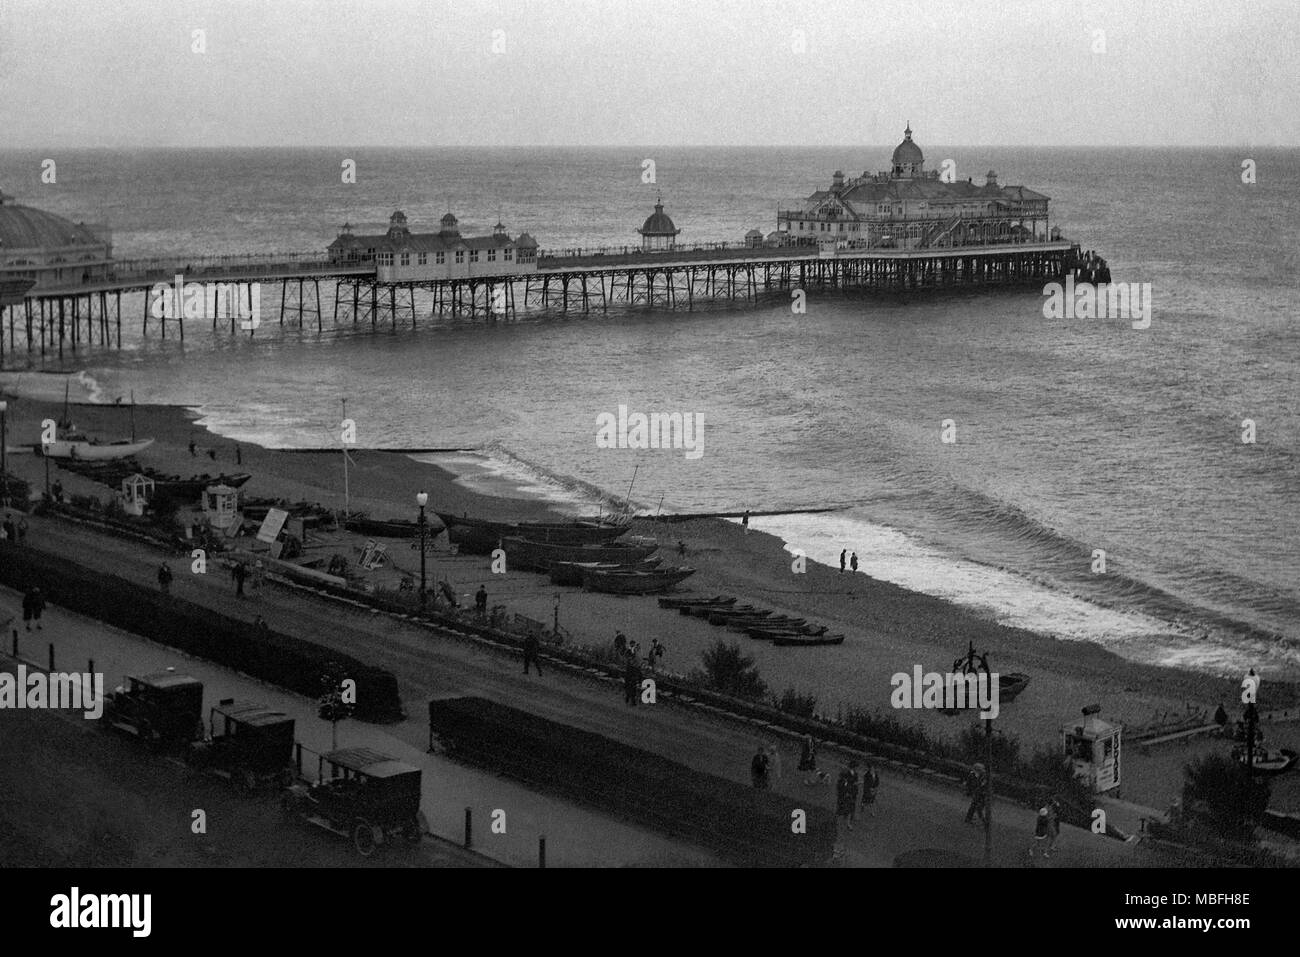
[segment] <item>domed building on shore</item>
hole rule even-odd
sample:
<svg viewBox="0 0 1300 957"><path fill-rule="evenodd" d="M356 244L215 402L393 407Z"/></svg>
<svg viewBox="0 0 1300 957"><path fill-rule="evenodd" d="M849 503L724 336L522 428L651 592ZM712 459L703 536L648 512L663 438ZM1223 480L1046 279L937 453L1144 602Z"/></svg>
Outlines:
<svg viewBox="0 0 1300 957"><path fill-rule="evenodd" d="M923 150L913 139L909 122L903 139L893 151L889 170L847 179L841 170L833 174L830 188L778 208L778 229L788 235L791 241L850 248L919 249L959 246L1012 244L1050 240L1049 197L1024 186L1000 186L995 170L988 170L984 184L976 185L971 178L957 179L955 161L945 159L942 170L927 170Z"/></svg>
<svg viewBox="0 0 1300 957"><path fill-rule="evenodd" d="M73 222L61 216L14 202L11 196L0 191L0 280L34 279L34 290L83 285L107 278L113 269L111 235L105 227Z"/></svg>

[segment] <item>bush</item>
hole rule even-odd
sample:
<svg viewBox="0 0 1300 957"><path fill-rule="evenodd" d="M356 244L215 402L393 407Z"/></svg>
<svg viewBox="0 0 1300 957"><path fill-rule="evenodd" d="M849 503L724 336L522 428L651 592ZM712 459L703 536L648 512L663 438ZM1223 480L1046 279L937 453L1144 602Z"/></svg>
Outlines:
<svg viewBox="0 0 1300 957"><path fill-rule="evenodd" d="M994 728L992 744L992 768L995 773L1008 773L1020 771L1019 751L1020 747L1018 739ZM988 743L986 739L986 731L982 721L974 721L960 734L958 742L959 759L972 763L978 762L988 763Z"/></svg>
<svg viewBox="0 0 1300 957"><path fill-rule="evenodd" d="M816 712L817 698L815 694L800 694L791 687L787 687L774 702L777 709L785 713L805 718L812 718Z"/></svg>
<svg viewBox="0 0 1300 957"><path fill-rule="evenodd" d="M705 687L718 692L752 700L762 698L766 693L766 685L760 678L753 658L744 654L737 643L728 644L720 640L702 653L703 673L697 676Z"/></svg>
<svg viewBox="0 0 1300 957"><path fill-rule="evenodd" d="M1184 770L1183 809L1190 820L1203 825L1217 835L1235 840L1250 841L1268 806L1271 790L1267 783L1255 781L1242 765L1232 758L1221 754L1209 754L1186 766Z"/></svg>
<svg viewBox="0 0 1300 957"><path fill-rule="evenodd" d="M933 739L921 728L902 724L895 715L866 710L850 706L844 714L841 723L846 729L855 734L907 748L926 752L939 757L951 757L951 747L944 742Z"/></svg>

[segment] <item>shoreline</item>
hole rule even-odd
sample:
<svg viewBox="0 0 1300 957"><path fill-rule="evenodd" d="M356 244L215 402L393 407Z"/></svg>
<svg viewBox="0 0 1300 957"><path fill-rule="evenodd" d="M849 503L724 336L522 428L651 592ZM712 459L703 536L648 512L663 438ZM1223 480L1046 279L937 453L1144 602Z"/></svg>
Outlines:
<svg viewBox="0 0 1300 957"><path fill-rule="evenodd" d="M549 623L555 615L577 644L604 648L617 628L647 646L653 636L668 646L667 670L684 675L699 666L701 653L719 640L737 644L750 656L772 695L788 690L816 696L818 713L832 717L852 706L890 714L891 677L920 665L925 671L945 671L972 641L999 673L1026 672L1032 677L1027 691L1003 708L998 727L1021 740L1023 755L1043 746L1059 746L1059 730L1090 704L1101 704L1103 718L1130 726L1149 722L1158 713L1182 713L1187 703L1210 710L1223 701L1235 715L1240 681L1182 668L1136 663L1092 642L1064 640L1004 624L946 599L808 560L804 574L792 573L793 557L781 537L725 519L698 518L667 524L635 519L633 533L658 537L671 562L678 540L688 547L686 562L697 570L682 590L699 594L732 593L747 602L824 624L848 637L843 645L803 649L779 648L659 607L653 596L627 598L553 586L546 577L526 572L490 573L488 558L448 555L444 539L434 557L436 573L468 600L481 583L511 612ZM136 406L136 433L156 440L138 459L144 465L180 475L245 471L254 475L242 489L249 495L343 507L340 453L276 450L221 438L197 423L198 413L185 406ZM351 510L380 518L415 518L415 492L428 491L432 508L504 521L542 521L568 517L557 503L485 493L465 486L450 470L392 451L353 451ZM62 404L17 397L10 402L11 444L29 443L44 416L57 415ZM1151 777L1150 787L1167 791L1167 774L1177 774L1190 752L1178 750L1128 760L1130 778ZM108 439L126 431L126 410L112 404L77 407L78 426ZM927 709L894 715L903 723L951 740L968 724ZM9 458L11 471L41 489L45 459L16 453ZM1300 688L1276 678L1269 682L1268 710L1280 710L1300 703ZM53 469L69 494L109 497L107 488L78 475ZM1295 735L1282 724L1278 736Z"/></svg>

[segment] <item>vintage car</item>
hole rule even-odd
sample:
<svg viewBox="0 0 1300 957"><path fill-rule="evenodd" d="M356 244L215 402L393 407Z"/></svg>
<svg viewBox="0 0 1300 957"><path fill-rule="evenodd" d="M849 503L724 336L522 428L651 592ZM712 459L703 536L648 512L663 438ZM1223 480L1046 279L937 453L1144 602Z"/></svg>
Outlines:
<svg viewBox="0 0 1300 957"><path fill-rule="evenodd" d="M191 765L229 778L236 787L249 792L270 781L286 787L293 783L292 763L295 727L295 720L286 714L257 704L239 704L233 699L223 699L218 706L211 709L207 739L192 743L187 757Z"/></svg>
<svg viewBox="0 0 1300 957"><path fill-rule="evenodd" d="M202 720L203 684L195 678L168 670L140 676L126 676L106 702L104 717L107 725L135 735L157 748L180 748L202 738L204 733Z"/></svg>
<svg viewBox="0 0 1300 957"><path fill-rule="evenodd" d="M288 819L304 821L351 839L357 852L368 857L378 845L402 840L411 845L418 845L428 825L420 809L422 774L420 769L368 748L361 747L336 750L320 755L318 781L314 784L295 784L283 791L282 806Z"/></svg>

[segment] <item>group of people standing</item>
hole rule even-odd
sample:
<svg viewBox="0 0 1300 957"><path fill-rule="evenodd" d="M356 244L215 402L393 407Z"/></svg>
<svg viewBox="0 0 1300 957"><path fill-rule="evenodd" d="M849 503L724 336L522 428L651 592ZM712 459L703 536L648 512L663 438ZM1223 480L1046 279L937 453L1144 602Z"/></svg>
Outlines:
<svg viewBox="0 0 1300 957"><path fill-rule="evenodd" d="M847 563L852 572L856 573L859 567L858 558L855 551L853 552ZM841 551L839 562L841 575L846 570L846 557L849 551L845 549Z"/></svg>
<svg viewBox="0 0 1300 957"><path fill-rule="evenodd" d="M24 516L15 522L12 513L7 513L3 523L0 527L0 541L18 544L24 544L28 530L28 525Z"/></svg>
<svg viewBox="0 0 1300 957"><path fill-rule="evenodd" d="M843 767L836 781L836 800L837 816L845 818L850 831L856 819L859 800L864 811L874 816L874 806L880 783L880 777L873 764L867 761L860 774L858 760L850 760L847 766ZM760 745L751 760L751 780L754 787L761 790L770 789L782 776L779 750L773 745ZM828 774L817 769L817 741L810 735L806 735L802 741L798 769L805 774L804 785L828 783Z"/></svg>

